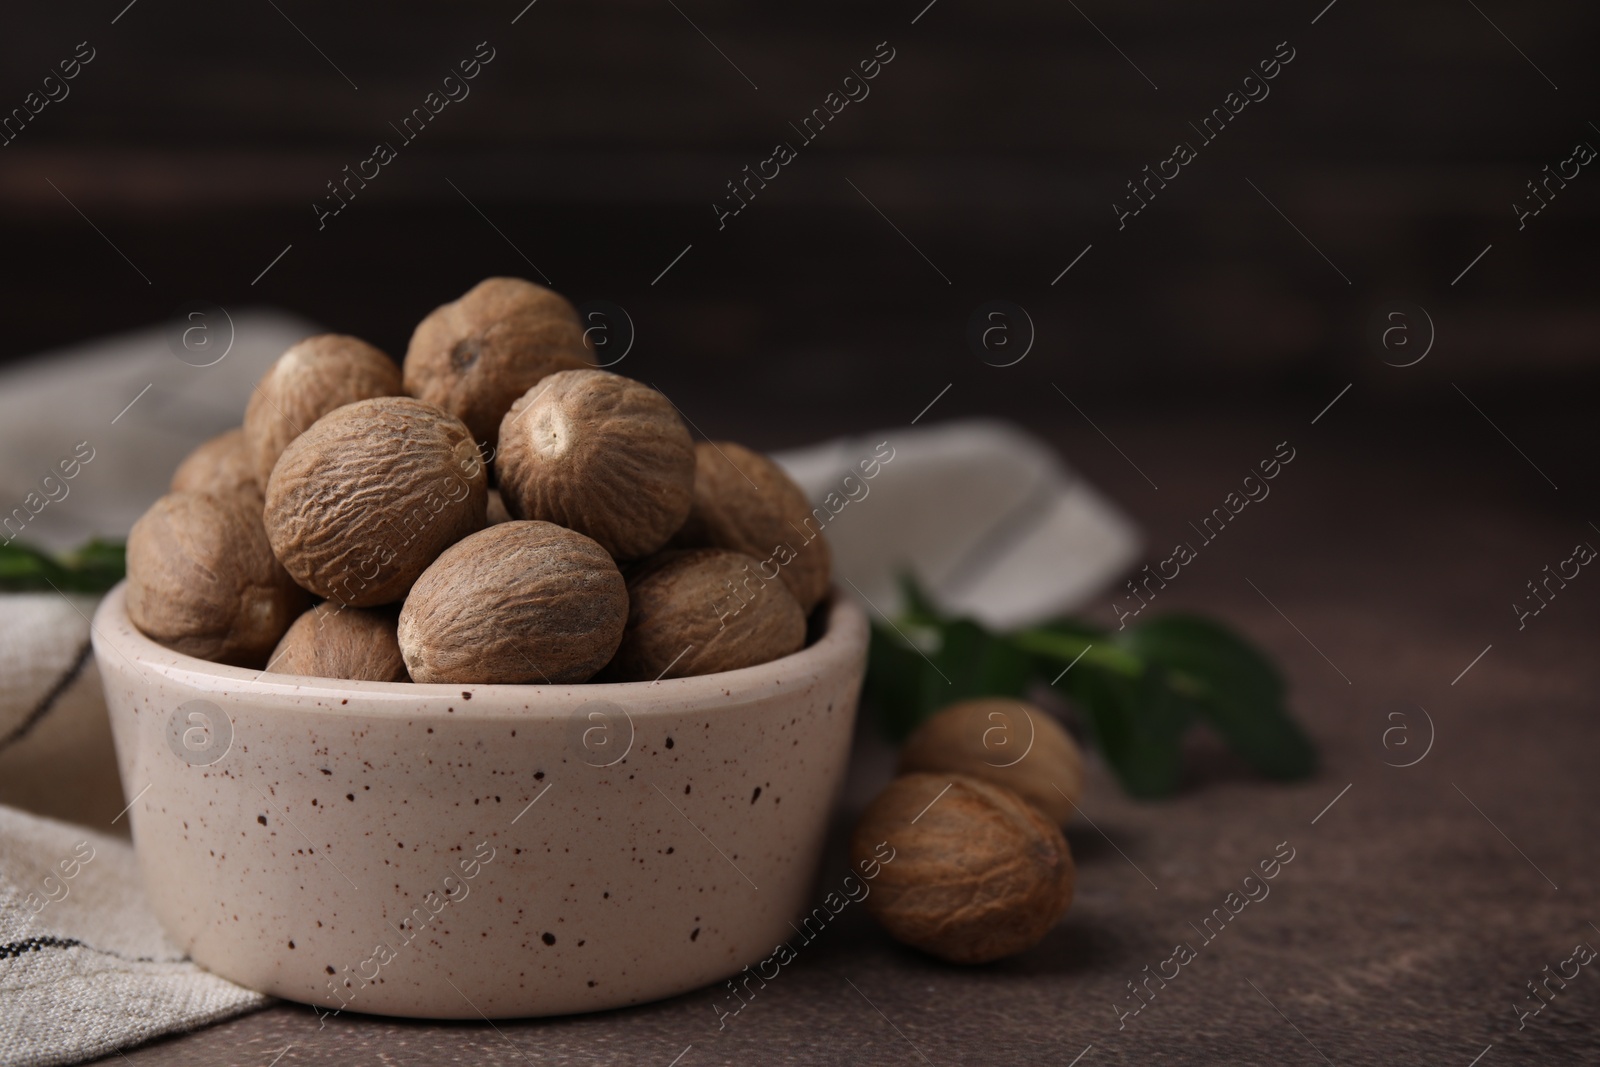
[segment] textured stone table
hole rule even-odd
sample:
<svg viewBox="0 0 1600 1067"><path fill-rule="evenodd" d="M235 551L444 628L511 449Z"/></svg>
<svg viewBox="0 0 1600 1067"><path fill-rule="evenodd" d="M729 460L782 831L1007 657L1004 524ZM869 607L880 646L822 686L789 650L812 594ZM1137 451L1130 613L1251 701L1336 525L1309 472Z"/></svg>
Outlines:
<svg viewBox="0 0 1600 1067"><path fill-rule="evenodd" d="M1195 740L1187 789L1170 802L1133 803L1095 766L1081 819L1068 833L1079 865L1078 895L1071 913L1038 949L993 966L956 970L893 944L853 905L719 1031L715 990L586 1018L441 1025L345 1015L322 1026L309 1007L287 1005L125 1053L131 1064L655 1064L1130 1064L1253 1063L1593 1064L1600 1061L1600 966L1586 966L1521 1030L1514 1003L1533 1010L1526 985L1586 940L1599 946L1597 780L1600 578L1581 573L1520 631L1510 605L1533 579L1599 534L1477 416L1452 410L1429 434L1361 405L1360 392L1310 426L1320 402L1237 418L1213 412L1181 424L1130 417L1100 424L1161 488L1156 491L1070 409L1054 417L1065 453L1144 522L1154 551L1177 540L1285 437L1298 451L1266 500L1245 510L1161 595L1155 607L1200 609L1232 622L1280 659L1292 681L1293 706L1321 743L1325 767L1315 779L1287 787L1258 781L1213 742ZM865 732L816 896L843 875L842 842L853 815L888 774L892 755ZM1210 944L1193 930L1282 841L1295 850L1263 901L1251 904ZM1130 982L1165 960L1180 940L1198 946L1198 956L1119 1029ZM1539 455L1552 475L1577 458Z"/></svg>

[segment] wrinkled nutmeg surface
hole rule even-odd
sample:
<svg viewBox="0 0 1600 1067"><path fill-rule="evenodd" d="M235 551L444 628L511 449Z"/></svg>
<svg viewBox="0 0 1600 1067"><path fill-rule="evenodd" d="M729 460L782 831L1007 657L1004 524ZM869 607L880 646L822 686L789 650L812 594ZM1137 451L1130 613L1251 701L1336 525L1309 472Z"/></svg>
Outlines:
<svg viewBox="0 0 1600 1067"><path fill-rule="evenodd" d="M266 487L265 523L273 550L296 581L324 598L356 608L398 602L441 551L485 524L487 485L482 457L463 423L438 409L410 397L385 397L349 404L320 419L286 448Z"/></svg>
<svg viewBox="0 0 1600 1067"><path fill-rule="evenodd" d="M322 416L344 405L369 398L398 395L402 392L400 370L385 353L357 337L335 334L324 334L306 338L287 349L259 381L246 406L243 429L257 484L265 488L275 463L287 446Z"/></svg>
<svg viewBox="0 0 1600 1067"><path fill-rule="evenodd" d="M253 465L242 428L236 428L210 439L197 447L183 460L173 474L169 487L171 492L192 491L219 494L248 490L258 496L263 492L256 479Z"/></svg>
<svg viewBox="0 0 1600 1067"><path fill-rule="evenodd" d="M406 665L415 682L506 683L572 683L586 681L608 662L617 648L627 618L628 597L623 577L610 556L593 539L544 521L509 521L486 528L447 549L417 581L401 610L398 634Z"/></svg>
<svg viewBox="0 0 1600 1067"><path fill-rule="evenodd" d="M604 675L606 681L653 681L660 677L687 677L754 666L797 652L805 642L805 615L779 579L763 579L757 571L757 561L742 554L720 549L666 551L631 570L628 579L628 623L620 648Z"/></svg>
<svg viewBox="0 0 1600 1067"><path fill-rule="evenodd" d="M1071 820L1083 788L1082 757L1077 744L1052 716L1035 705L1009 698L984 698L961 702L945 708L919 726L903 745L898 770L902 774L922 771L960 773L1010 789L1040 809L1059 826Z"/></svg>
<svg viewBox="0 0 1600 1067"><path fill-rule="evenodd" d="M701 442L697 444L692 506L688 517L671 541L675 547L713 546L741 552L778 567L782 580L807 614L826 596L830 582L831 558L826 538L806 526L812 510L804 492L769 458L733 442Z"/></svg>
<svg viewBox="0 0 1600 1067"><path fill-rule="evenodd" d="M581 319L566 298L542 286L519 278L497 277L484 280L461 297L434 310L415 328L404 362L404 391L450 412L467 424L477 442L493 445L503 417L514 401L550 373L589 366Z"/></svg>
<svg viewBox="0 0 1600 1067"><path fill-rule="evenodd" d="M332 602L322 602L296 619L268 658L267 672L335 679L382 681L408 681L407 673L397 639L397 611L392 608L347 608Z"/></svg>
<svg viewBox="0 0 1600 1067"><path fill-rule="evenodd" d="M134 524L127 542L127 608L132 621L146 636L181 653L231 665L258 668L310 599L273 556L261 519L258 498L246 493L216 495L186 491L164 495Z"/></svg>
<svg viewBox="0 0 1600 1067"><path fill-rule="evenodd" d="M852 866L868 862L881 841L894 848L894 861L884 864L865 905L894 938L951 962L972 964L992 961L1024 950L1039 942L1065 913L1073 895L1075 870L1068 846L1058 827L1036 808L1008 790L962 775L917 773L896 778L867 808L851 840Z"/></svg>
<svg viewBox="0 0 1600 1067"><path fill-rule="evenodd" d="M557 523L592 537L618 560L639 559L662 547L688 516L693 490L696 454L687 427L666 397L644 384L604 371L588 369L554 373L513 403L500 428L496 470L500 491L511 516Z"/></svg>

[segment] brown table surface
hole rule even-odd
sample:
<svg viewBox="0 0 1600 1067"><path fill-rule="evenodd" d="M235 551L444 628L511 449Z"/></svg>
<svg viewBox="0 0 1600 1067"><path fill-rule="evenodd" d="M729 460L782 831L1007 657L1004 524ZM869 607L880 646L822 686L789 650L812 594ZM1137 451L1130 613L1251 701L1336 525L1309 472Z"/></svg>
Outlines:
<svg viewBox="0 0 1600 1067"><path fill-rule="evenodd" d="M1526 985L1586 940L1598 946L1596 720L1600 600L1583 573L1521 631L1510 607L1529 581L1599 535L1546 480L1574 457L1537 456L1538 469L1464 406L1427 431L1361 403L1359 390L1317 423L1292 404L1242 417L1104 419L1099 426L1161 487L1153 490L1099 434L1068 410L1053 433L1069 458L1141 520L1154 547L1176 541L1285 437L1298 451L1267 500L1249 508L1162 593L1157 607L1199 609L1231 622L1279 658L1291 680L1293 706L1320 742L1325 767L1314 779L1286 787L1257 780L1211 741L1195 742L1186 791L1168 802L1132 802L1095 763L1081 819L1068 832L1078 864L1078 894L1068 917L1032 952L985 968L951 968L892 943L860 908L850 908L721 1031L710 989L627 1010L556 1019L444 1025L348 1015L320 1024L311 1008L287 1004L121 1054L138 1065L451 1064L1036 1064L1255 1063L1595 1064L1600 1061L1600 967L1584 967L1523 1030L1513 1005L1532 1006ZM1251 905L1125 1028L1118 1027L1128 983L1171 953L1257 862L1286 840L1296 853L1263 901ZM855 814L891 771L891 753L864 730L820 885L843 875L842 841Z"/></svg>

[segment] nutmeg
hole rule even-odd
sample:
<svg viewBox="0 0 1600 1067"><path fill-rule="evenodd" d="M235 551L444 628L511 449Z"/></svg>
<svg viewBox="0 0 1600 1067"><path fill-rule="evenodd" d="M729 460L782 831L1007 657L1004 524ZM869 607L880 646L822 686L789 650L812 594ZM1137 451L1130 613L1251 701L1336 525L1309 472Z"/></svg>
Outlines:
<svg viewBox="0 0 1600 1067"><path fill-rule="evenodd" d="M617 648L627 616L628 597L623 577L610 556L593 539L547 522L509 521L483 529L445 550L415 583L401 610L398 635L407 668L415 682L502 683L569 683L586 681L608 662Z"/></svg>
<svg viewBox="0 0 1600 1067"><path fill-rule="evenodd" d="M1051 715L1032 704L1009 698L982 698L951 704L920 725L906 741L900 755L899 773L948 772L966 775L1008 788L1036 806L1059 825L1065 825L1073 815L1083 787L1083 764L1078 745Z"/></svg>
<svg viewBox="0 0 1600 1067"><path fill-rule="evenodd" d="M583 328L576 310L564 297L542 286L519 278L489 277L461 297L434 310L415 328L404 362L404 391L441 408L464 421L478 442L492 445L506 411L516 399L552 372L589 366Z"/></svg>
<svg viewBox="0 0 1600 1067"><path fill-rule="evenodd" d="M829 546L816 525L807 496L774 461L735 442L703 442L697 443L692 505L688 517L671 541L675 547L714 546L748 554L775 570L807 614L828 594L831 565Z"/></svg>
<svg viewBox="0 0 1600 1067"><path fill-rule="evenodd" d="M972 964L988 962L1023 951L1039 942L1067 911L1074 891L1075 867L1061 830L1032 805L1010 791L964 775L916 773L896 778L868 807L852 835L851 854L853 866L884 858L874 852L886 841L893 859L883 863L866 904L868 911L898 940L950 962Z"/></svg>
<svg viewBox="0 0 1600 1067"><path fill-rule="evenodd" d="M127 611L136 628L154 640L183 654L237 666L258 667L310 600L273 556L262 521L258 498L246 493L216 494L182 491L163 496L134 524L127 541Z"/></svg>
<svg viewBox="0 0 1600 1067"><path fill-rule="evenodd" d="M619 560L638 559L662 547L688 516L694 480L695 452L687 427L666 396L643 384L603 370L567 370L550 375L512 404L501 425L496 467L499 490L512 517L554 522L594 538Z"/></svg>
<svg viewBox="0 0 1600 1067"><path fill-rule="evenodd" d="M346 405L321 418L286 448L266 486L265 523L273 551L299 584L330 600L357 608L397 602L441 551L485 524L486 473L480 454L464 424L437 408L409 397L383 397Z"/></svg>
<svg viewBox="0 0 1600 1067"><path fill-rule="evenodd" d="M243 429L257 483L265 488L274 465L288 444L325 414L341 406L364 399L401 394L400 370L386 354L359 338L336 334L323 334L303 339L284 352L256 385L246 407Z"/></svg>
<svg viewBox="0 0 1600 1067"><path fill-rule="evenodd" d="M604 677L609 681L652 681L662 677L685 677L750 667L796 652L805 644L805 616L782 582L759 576L756 559L722 549L667 550L631 569L628 578L628 623L619 648Z"/></svg>
<svg viewBox="0 0 1600 1067"><path fill-rule="evenodd" d="M352 608L326 601L301 614L289 628L269 658L266 672L336 679L407 682L408 677L397 639L397 611L392 608Z"/></svg>
<svg viewBox="0 0 1600 1067"><path fill-rule="evenodd" d="M208 440L197 447L183 460L173 474L169 487L171 492L192 491L222 494L244 490L260 497L262 490L255 477L253 465L242 428L235 428Z"/></svg>

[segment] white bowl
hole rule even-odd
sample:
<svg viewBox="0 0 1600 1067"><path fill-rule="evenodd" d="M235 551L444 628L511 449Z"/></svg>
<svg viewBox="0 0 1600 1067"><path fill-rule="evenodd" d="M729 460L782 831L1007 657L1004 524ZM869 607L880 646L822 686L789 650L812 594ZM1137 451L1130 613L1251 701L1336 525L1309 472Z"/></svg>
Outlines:
<svg viewBox="0 0 1600 1067"><path fill-rule="evenodd" d="M750 669L653 683L508 686L352 682L259 673L203 661L163 648L132 627L120 585L96 612L94 637L140 864L150 902L172 938L202 966L242 985L291 1000L354 1011L431 1018L517 1017L602 1010L678 994L729 976L789 936L789 919L805 911L830 813L846 768L869 637L862 610L837 595L823 611L822 635L797 654Z"/></svg>

